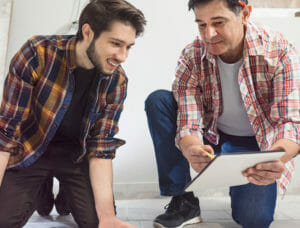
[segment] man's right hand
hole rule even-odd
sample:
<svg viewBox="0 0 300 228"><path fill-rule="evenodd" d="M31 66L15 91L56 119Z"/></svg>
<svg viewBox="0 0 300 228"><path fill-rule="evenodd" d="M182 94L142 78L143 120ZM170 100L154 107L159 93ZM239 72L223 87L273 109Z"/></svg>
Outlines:
<svg viewBox="0 0 300 228"><path fill-rule="evenodd" d="M201 172L208 164L211 160L211 159L207 154L207 153L212 154L214 154L214 152L213 148L209 145L191 145L182 151L184 156L188 161L191 165L192 168L197 172Z"/></svg>
<svg viewBox="0 0 300 228"><path fill-rule="evenodd" d="M0 152L0 186L1 188L2 181L6 167L9 159L10 153L6 152Z"/></svg>
<svg viewBox="0 0 300 228"><path fill-rule="evenodd" d="M137 227L130 224L121 220L116 217L112 217L114 218L104 218L101 220L100 220L98 228L137 228Z"/></svg>

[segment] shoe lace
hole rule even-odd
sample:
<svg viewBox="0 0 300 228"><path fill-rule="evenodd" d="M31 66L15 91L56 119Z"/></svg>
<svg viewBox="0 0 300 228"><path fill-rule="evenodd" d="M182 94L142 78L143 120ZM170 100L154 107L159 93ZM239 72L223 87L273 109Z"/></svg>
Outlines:
<svg viewBox="0 0 300 228"><path fill-rule="evenodd" d="M167 212L171 212L176 211L180 208L180 204L182 204L182 201L176 197L173 197L172 200L168 204L164 206L164 210L165 208Z"/></svg>

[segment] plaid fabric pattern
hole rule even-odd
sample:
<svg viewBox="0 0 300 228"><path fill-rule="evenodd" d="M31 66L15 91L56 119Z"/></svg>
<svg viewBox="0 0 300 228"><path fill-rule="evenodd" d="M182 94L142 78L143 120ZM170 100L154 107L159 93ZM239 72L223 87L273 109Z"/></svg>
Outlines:
<svg viewBox="0 0 300 228"><path fill-rule="evenodd" d="M242 64L238 77L241 95L252 127L261 150L267 150L278 140L284 138L289 139L299 144L300 138L300 61L299 56L294 46L290 43L279 33L274 32L258 24L249 22L246 28ZM222 96L220 76L218 69L216 56L213 56L208 53L203 42L198 38L183 50L178 62L176 70L176 76L172 87L174 96L178 104L178 110L176 144L186 135L193 135L201 138L204 136L212 143L217 144L219 139L217 128L217 120L222 112ZM279 183L282 195L284 193L289 182L294 168L294 161L291 161L286 164L286 169Z"/></svg>
<svg viewBox="0 0 300 228"><path fill-rule="evenodd" d="M76 66L75 57L75 36L34 36L28 40L12 59L4 87L3 98L0 110L0 151L11 153L8 168L22 168L30 165L43 154L54 135L70 103L74 89L74 76L73 72ZM118 67L112 76L100 75L96 77L89 95L88 103L81 126L81 134L80 139L81 149L79 154L74 155L74 160L79 163L87 153L89 157L114 158L116 148L122 145L126 142L113 137L118 131L118 122L123 106L127 91L127 78L122 68Z"/></svg>

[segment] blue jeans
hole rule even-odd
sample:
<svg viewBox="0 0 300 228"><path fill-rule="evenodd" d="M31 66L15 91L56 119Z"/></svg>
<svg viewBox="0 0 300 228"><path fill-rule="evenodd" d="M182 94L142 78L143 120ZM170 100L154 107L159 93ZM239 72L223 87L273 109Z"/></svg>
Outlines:
<svg viewBox="0 0 300 228"><path fill-rule="evenodd" d="M175 145L177 110L177 104L170 91L163 90L159 90L150 94L145 102L145 109L147 116L148 124L151 136L153 141L156 158L159 180L159 184L161 195L172 196L180 195L184 193L184 188L191 179L190 175L189 164L180 151ZM276 183L265 186L260 186L249 183L245 185L230 187L230 191L232 214L233 219L244 228L268 228L273 220L273 218L276 202L277 190ZM236 151L259 150L255 137L241 137L228 135L220 132L220 141L218 145L214 145L204 138L204 143L209 144L213 147L216 153L232 153Z"/></svg>

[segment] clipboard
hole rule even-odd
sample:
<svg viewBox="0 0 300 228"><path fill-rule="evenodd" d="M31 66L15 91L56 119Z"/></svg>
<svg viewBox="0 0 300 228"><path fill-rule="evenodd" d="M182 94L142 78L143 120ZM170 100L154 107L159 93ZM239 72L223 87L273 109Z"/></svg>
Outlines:
<svg viewBox="0 0 300 228"><path fill-rule="evenodd" d="M222 154L218 155L196 176L187 184L184 190L187 191L196 191L202 189L214 188L219 187L227 187L241 185L249 183L248 179L242 175L242 171L254 166L259 163L273 161L277 160L284 155L285 151L281 150L276 151L259 151L241 152Z"/></svg>

